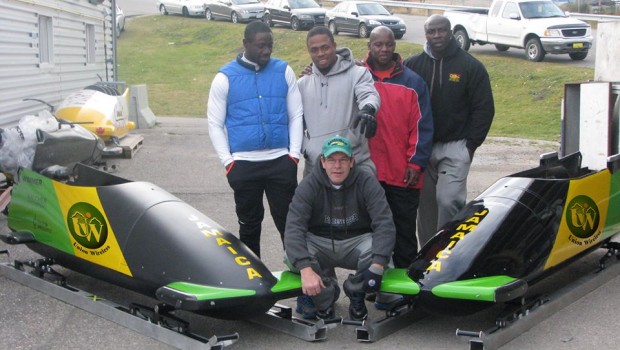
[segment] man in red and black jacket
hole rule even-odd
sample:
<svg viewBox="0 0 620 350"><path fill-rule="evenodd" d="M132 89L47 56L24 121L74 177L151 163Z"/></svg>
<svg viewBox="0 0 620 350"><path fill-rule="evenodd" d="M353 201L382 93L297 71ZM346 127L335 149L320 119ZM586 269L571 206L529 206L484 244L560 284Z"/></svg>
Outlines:
<svg viewBox="0 0 620 350"><path fill-rule="evenodd" d="M393 32L387 27L381 26L374 29L371 33L368 45L369 52L364 64L372 74L376 89L379 93L382 103L377 115L377 134L369 140L370 155L377 168L377 177L385 191L386 197L393 215L396 231L396 243L393 255L393 260L395 267L407 268L417 253L416 222L420 191L423 183L424 171L432 152L433 126L430 99L426 84L420 76L403 65L400 55L395 52L396 43Z"/></svg>

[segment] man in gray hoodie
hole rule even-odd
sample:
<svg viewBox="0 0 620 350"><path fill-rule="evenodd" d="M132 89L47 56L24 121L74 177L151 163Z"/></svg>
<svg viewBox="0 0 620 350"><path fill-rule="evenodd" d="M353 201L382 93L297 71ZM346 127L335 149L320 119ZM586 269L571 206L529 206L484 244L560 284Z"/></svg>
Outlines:
<svg viewBox="0 0 620 350"><path fill-rule="evenodd" d="M345 281L344 291L350 299L349 315L352 320L364 320L368 315L365 303L365 293L377 292L380 288L383 271L391 256L395 242L395 229L390 209L383 190L373 173L358 170L350 141L338 135L327 139L322 147L320 162L315 164L312 172L301 181L290 205L287 218L284 239L286 254L292 270L301 274L303 296L299 298L297 311L305 318L317 317L327 319L335 317L333 304L338 298L340 289L331 272L335 266L357 271L353 279L359 288L349 288ZM312 304L303 304L303 297L312 297Z"/></svg>
<svg viewBox="0 0 620 350"><path fill-rule="evenodd" d="M307 34L307 48L313 62L312 73L299 79L298 84L302 97L305 127L302 148L305 160L304 177L309 174L320 155L323 141L329 136L340 135L350 139L357 166L369 169L375 174L375 167L370 159L367 138L374 136L377 124L375 115L380 106L380 97L374 86L374 81L371 74L365 67L356 65L351 50L347 48L337 49L333 35L326 27L314 27Z"/></svg>

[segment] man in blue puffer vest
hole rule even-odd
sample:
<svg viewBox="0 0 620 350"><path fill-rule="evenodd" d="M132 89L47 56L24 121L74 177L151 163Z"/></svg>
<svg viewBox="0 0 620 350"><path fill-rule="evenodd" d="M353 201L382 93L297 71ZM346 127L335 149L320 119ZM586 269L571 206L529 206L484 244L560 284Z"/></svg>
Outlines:
<svg viewBox="0 0 620 350"><path fill-rule="evenodd" d="M297 166L300 156L303 127L303 112L301 96L296 81L295 73L286 62L271 57L273 46L273 36L270 27L258 20L248 24L245 29L243 43L245 51L234 60L222 67L213 80L209 95L207 111L210 139L225 169L228 181L234 193L240 240L260 258L261 224L264 216L263 193L267 198L272 216L282 239L284 231L288 209L297 184Z"/></svg>

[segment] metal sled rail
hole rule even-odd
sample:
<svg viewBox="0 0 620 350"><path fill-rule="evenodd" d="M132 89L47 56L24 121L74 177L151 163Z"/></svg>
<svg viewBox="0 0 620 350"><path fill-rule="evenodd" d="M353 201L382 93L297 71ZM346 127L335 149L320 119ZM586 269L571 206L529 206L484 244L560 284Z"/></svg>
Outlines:
<svg viewBox="0 0 620 350"><path fill-rule="evenodd" d="M553 315L557 312L575 302L589 293L616 277L620 274L620 263L617 256L613 256L602 270L585 275L564 287L546 296L544 301L542 300L532 308L527 310L524 314L519 315L518 319L504 327L494 327L489 330L475 332L456 329L456 336L472 337L469 340L470 350L492 350L497 349L504 345Z"/></svg>
<svg viewBox="0 0 620 350"><path fill-rule="evenodd" d="M236 342L239 338L238 334L234 334L220 337L216 336L207 339L195 334L182 334L177 331L163 327L148 320L132 314L128 312L128 308L108 300L98 299L92 294L67 285L59 285L55 283L33 275L27 271L19 269L10 263L0 263L0 271L4 276L16 282L62 301L68 304L109 320L129 329L177 348L184 349L219 350Z"/></svg>
<svg viewBox="0 0 620 350"><path fill-rule="evenodd" d="M325 340L327 337L327 329L331 327L335 327L337 323L340 323L341 319L335 319L329 322L323 320L319 320L315 322L310 322L293 316L291 307L279 304L276 304L266 313L250 320L249 321L275 330L295 337L310 342Z"/></svg>

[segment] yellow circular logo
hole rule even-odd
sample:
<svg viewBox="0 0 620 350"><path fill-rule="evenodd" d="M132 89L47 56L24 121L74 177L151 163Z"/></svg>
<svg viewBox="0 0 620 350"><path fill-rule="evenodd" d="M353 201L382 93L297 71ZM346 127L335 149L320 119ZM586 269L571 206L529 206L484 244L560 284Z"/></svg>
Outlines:
<svg viewBox="0 0 620 350"><path fill-rule="evenodd" d="M105 244L108 234L108 230L104 216L99 211L99 210L89 203L80 202L73 205L69 210L67 216L67 224L72 237L81 245L86 248L93 249L99 248Z"/></svg>
<svg viewBox="0 0 620 350"><path fill-rule="evenodd" d="M570 230L575 236L583 239L591 237L596 231L599 225L600 217L599 210L595 202L590 197L583 195L579 195L572 199L568 205L565 217L568 226Z"/></svg>

